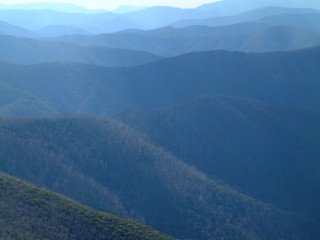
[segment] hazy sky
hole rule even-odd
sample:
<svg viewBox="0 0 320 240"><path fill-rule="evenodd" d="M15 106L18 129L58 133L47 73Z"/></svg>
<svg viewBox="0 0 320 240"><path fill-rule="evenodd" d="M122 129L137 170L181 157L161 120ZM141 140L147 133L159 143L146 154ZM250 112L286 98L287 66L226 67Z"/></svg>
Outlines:
<svg viewBox="0 0 320 240"><path fill-rule="evenodd" d="M89 8L97 8L112 9L122 5L143 6L155 6L153 5L162 6L171 6L188 8L189 7L194 7L203 4L213 2L218 0L50 0L34 0L36 1L28 0L0 0L0 4L14 4L18 3L39 2L48 2L67 3L71 3L83 6Z"/></svg>

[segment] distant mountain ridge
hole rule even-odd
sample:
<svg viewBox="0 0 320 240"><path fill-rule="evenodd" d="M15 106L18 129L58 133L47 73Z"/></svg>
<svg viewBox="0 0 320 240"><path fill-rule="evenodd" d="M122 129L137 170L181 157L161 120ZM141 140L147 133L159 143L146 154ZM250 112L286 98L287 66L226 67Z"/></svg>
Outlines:
<svg viewBox="0 0 320 240"><path fill-rule="evenodd" d="M161 7L133 8L132 12L130 6L128 11L124 10L119 12L101 11L93 11L71 5L57 4L30 4L22 5L16 9L0 9L0 20L34 32L42 36L58 36L62 33L69 34L93 34L112 33L130 29L153 30L151 29L162 28L171 25L180 27L194 25L200 25L221 26L239 23L261 19L264 16L269 16L273 14L288 13L295 13L317 12L320 8L312 9L306 9L309 5L297 4L253 4L252 2L241 10L230 13L223 8L225 10L219 10L221 5L227 5L229 10L229 0L212 3L213 10L204 10L207 8L211 9L210 5L192 9L185 9L170 7ZM52 29L49 32L43 31L43 29ZM227 12L220 15L220 11ZM63 10L65 6L66 11Z"/></svg>
<svg viewBox="0 0 320 240"><path fill-rule="evenodd" d="M210 26L223 26L252 21L256 21L268 17L276 15L291 14L319 13L320 11L315 9L301 8L292 8L278 7L268 6L266 7L257 8L242 13L230 16L216 17L211 18L207 19L203 19L191 20L193 19L185 20L181 20L175 23L171 24L171 26L176 27L183 27L195 25Z"/></svg>
<svg viewBox="0 0 320 240"><path fill-rule="evenodd" d="M64 12L73 13L91 13L106 12L106 10L87 10L89 9L74 4L66 3L59 3L49 2L45 3L37 2L33 2L35 3L30 3L10 4L12 5L6 4L0 4L0 9L3 10L51 10Z"/></svg>
<svg viewBox="0 0 320 240"><path fill-rule="evenodd" d="M112 12L105 12L88 14L86 13L70 13L53 10L24 10L20 9L14 10L0 10L0 20L33 31L53 25L71 26L95 34L116 32L127 29L150 29L162 27L184 18L203 18L208 15L210 18L210 14L205 14L196 10L183 9L167 7L153 7L137 11L120 14ZM46 18L42 18L45 14Z"/></svg>
<svg viewBox="0 0 320 240"><path fill-rule="evenodd" d="M146 9L147 8L149 7L138 7L126 5L122 5L124 6L120 6L116 8L113 10L111 11L119 14L121 14L131 12L133 12Z"/></svg>
<svg viewBox="0 0 320 240"><path fill-rule="evenodd" d="M110 34L105 34L90 36L63 36L59 38L53 38L54 41L66 41L89 46L96 45L105 47L131 49L145 51L164 56L174 56L192 52L218 50L222 50L252 52L263 52L286 51L301 49L320 45L320 30L317 24L320 20L320 13L310 13L288 14L275 15L260 19L260 20L215 27L203 26L191 26L183 28L177 28L167 27L148 31L136 30L131 30Z"/></svg>
<svg viewBox="0 0 320 240"><path fill-rule="evenodd" d="M276 7L299 8L309 8L320 9L320 3L316 0L306 0L302 1L298 0L258 0L260 1L252 0L240 0L242 1L234 0L222 0L224 1L219 1L203 5L197 8L198 10L205 11L213 11L217 15L223 16L236 14L257 8L272 6Z"/></svg>
<svg viewBox="0 0 320 240"><path fill-rule="evenodd" d="M92 33L114 32L121 30L125 28L134 28L139 27L139 24L132 22L126 18L121 15L110 12L105 12L92 14L82 13L70 13L51 10L1 10L0 19L1 20L20 27L25 28L32 31L36 31L43 28L54 25L58 25L71 26Z"/></svg>

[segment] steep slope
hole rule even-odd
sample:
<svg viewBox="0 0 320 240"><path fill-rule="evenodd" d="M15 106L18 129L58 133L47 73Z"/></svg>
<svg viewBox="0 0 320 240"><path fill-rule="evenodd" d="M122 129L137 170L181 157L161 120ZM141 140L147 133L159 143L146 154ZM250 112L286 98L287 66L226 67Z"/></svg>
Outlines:
<svg viewBox="0 0 320 240"><path fill-rule="evenodd" d="M143 109L167 106L192 96L205 93L224 94L257 99L277 104L294 105L314 109L319 109L320 103L319 91L320 87L319 77L320 73L319 63L320 48L314 48L293 52L260 54L217 51L209 52L193 53L174 58L164 59L157 62L131 68L119 68L115 69L83 64L71 64L51 63L25 66L5 64L0 64L0 83L9 87L19 92L23 92L34 97L43 103L49 108L59 113L89 113L97 115L110 115L133 109Z"/></svg>
<svg viewBox="0 0 320 240"><path fill-rule="evenodd" d="M48 192L27 184L19 180L7 176L0 173L0 204L1 208L0 217L0 239L27 239L106 239L132 239L130 240L151 239L173 239L150 228L137 223L119 218L105 213L101 213L71 201L59 195Z"/></svg>
<svg viewBox="0 0 320 240"><path fill-rule="evenodd" d="M209 95L196 98L163 110L123 114L119 118L127 124L147 135L153 143L161 146L180 158L193 165L213 178L217 178L243 192L266 202L274 204L281 208L305 214L320 219L320 209L318 203L320 199L320 180L319 176L320 166L319 158L320 154L319 148L320 136L320 114L297 109L277 107L256 101L232 97L218 96Z"/></svg>
<svg viewBox="0 0 320 240"><path fill-rule="evenodd" d="M27 180L33 183L63 194L97 209L113 212L133 218L180 239L249 239L316 239L320 237L319 223L309 218L280 211L270 206L238 193L229 188L215 182L194 168L184 163L162 149L148 143L142 137L123 125L112 120L99 120L84 118L60 118L52 119L2 120L0 126L1 171Z"/></svg>
<svg viewBox="0 0 320 240"><path fill-rule="evenodd" d="M155 61L161 58L157 56L146 52L132 50L114 49L99 47L83 47L73 44L60 42L58 43L47 41L36 40L23 38L18 38L11 36L0 36L1 47L0 60L12 63L23 64L29 64L45 62L73 62L93 64L109 66L135 66Z"/></svg>

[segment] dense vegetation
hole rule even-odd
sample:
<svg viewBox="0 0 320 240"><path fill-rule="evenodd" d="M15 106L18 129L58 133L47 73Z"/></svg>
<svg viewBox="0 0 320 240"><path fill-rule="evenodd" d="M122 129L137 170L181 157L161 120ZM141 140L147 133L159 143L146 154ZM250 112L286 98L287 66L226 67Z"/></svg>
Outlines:
<svg viewBox="0 0 320 240"><path fill-rule="evenodd" d="M39 239L88 239L107 239L139 240L143 239L148 240L173 239L165 235L150 228L137 223L119 218L105 213L101 213L67 199L59 195L48 192L27 184L21 181L7 176L0 173L0 239L12 240L25 239L23 240Z"/></svg>
<svg viewBox="0 0 320 240"><path fill-rule="evenodd" d="M293 236L299 239L314 239L320 236L318 222L305 216L282 211L239 193L205 175L190 165L186 164L164 150L149 143L140 135L114 120L100 120L89 118L61 118L51 119L43 118L41 119L12 119L2 120L0 125L0 170L17 177L25 179L33 183L63 194L95 208L138 220L164 232L174 237L185 239L214 239L223 237L227 239L292 239Z"/></svg>
<svg viewBox="0 0 320 240"><path fill-rule="evenodd" d="M320 196L319 174L320 170L320 164L319 160L320 154L319 146L320 138L320 113L300 109L275 106L248 99L242 99L238 97L206 95L189 100L172 107L163 110L143 112L132 112L118 116L127 124L147 135L152 142L163 147L176 156L193 165L213 178L217 178L240 191L266 202L274 204L281 208L297 212L311 216L320 220L320 210L319 206Z"/></svg>

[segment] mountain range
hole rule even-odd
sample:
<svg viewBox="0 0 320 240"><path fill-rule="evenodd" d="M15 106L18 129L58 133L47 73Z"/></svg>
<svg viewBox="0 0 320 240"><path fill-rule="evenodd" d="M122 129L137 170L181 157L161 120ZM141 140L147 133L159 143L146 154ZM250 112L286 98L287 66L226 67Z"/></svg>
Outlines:
<svg viewBox="0 0 320 240"><path fill-rule="evenodd" d="M131 68L112 68L82 64L48 63L28 65L1 64L2 104L1 109L5 115L22 115L91 114L104 116L135 109L140 111L121 113L116 119L79 117L3 118L0 127L1 171L67 196L93 208L136 220L160 230L176 238L189 239L213 239L221 237L243 239L317 239L320 219L318 179L318 143L320 139L318 83L319 47L290 52L266 53L244 53L219 51L192 53Z"/></svg>
<svg viewBox="0 0 320 240"><path fill-rule="evenodd" d="M218 22L222 20L216 17L225 17L240 14L255 9L273 6L279 8L307 8L320 9L320 4L313 0L303 1L292 0L280 1L264 1L242 0L241 2L233 0L224 0L205 5L192 9L184 9L168 7L133 8L133 10L116 11L112 12L108 11L95 10L91 11L84 8L72 5L58 4L25 4L8 7L9 6L0 6L0 20L30 30L45 34L41 29L46 28L51 28L55 26L59 26L63 28L77 29L88 33L97 34L114 32L132 28L136 28L146 30L163 27L179 21L188 20L198 20L211 18L215 18ZM239 19L252 19L253 15L248 15L252 17L241 17L237 16L229 18L234 20ZM262 16L267 13L263 11L259 14Z"/></svg>
<svg viewBox="0 0 320 240"><path fill-rule="evenodd" d="M3 10L0 18L4 21L0 26L1 34L23 37L35 38L39 41L57 41L63 44L67 42L92 47L102 47L143 51L162 56L174 56L198 51L221 50L255 52L287 51L317 46L320 44L320 30L317 24L320 19L319 10L311 9L275 7L266 7L252 10L236 15L210 18L208 19L201 15L201 19L183 16L186 10L182 10L180 18L171 8L158 7L144 9L145 13L139 11L131 12L125 16L109 12L94 14L68 13L49 10L35 10L31 11L21 10ZM159 13L171 10L173 17ZM152 23L166 18L166 23ZM144 31L157 26L164 26L161 28ZM143 26L143 22L153 25L149 27ZM26 18L22 23L16 19ZM155 19L143 20L147 16ZM174 22L173 18L178 18L179 22ZM126 30L121 32L111 33L120 30ZM158 17L154 12L161 14ZM59 57L58 61L64 61ZM171 24L174 28L167 26ZM185 18L190 20L180 20ZM17 47L13 45L11 49ZM40 50L41 47L35 49Z"/></svg>
<svg viewBox="0 0 320 240"><path fill-rule="evenodd" d="M320 103L320 3L316 0L223 0L188 9L161 6L145 7L123 6L111 11L101 9L91 10L71 4L49 3L31 3L12 5L0 5L0 239L102 239L267 240L320 240L320 115L319 111Z"/></svg>
<svg viewBox="0 0 320 240"><path fill-rule="evenodd" d="M295 14L295 15L299 14L314 13L319 13L319 10L306 8L290 8L280 7L269 6L265 7L257 8L247 11L241 13L229 16L216 17L205 19L195 19L181 20L175 23L171 24L171 26L176 27L184 27L196 25L207 26L224 26L241 23L256 21L269 17L280 15L284 15L285 16L291 14ZM289 23L292 24L292 22Z"/></svg>
<svg viewBox="0 0 320 240"><path fill-rule="evenodd" d="M144 51L163 56L174 56L192 52L216 50L241 51L248 52L266 52L294 50L318 46L320 43L320 30L317 23L320 19L320 13L315 13L283 14L269 16L260 20L215 27L203 26L191 26L183 28L179 28L167 27L148 31L138 30L128 30L116 33L87 36L72 35L53 38L54 41L70 42L87 46L100 46L112 48L120 48Z"/></svg>

